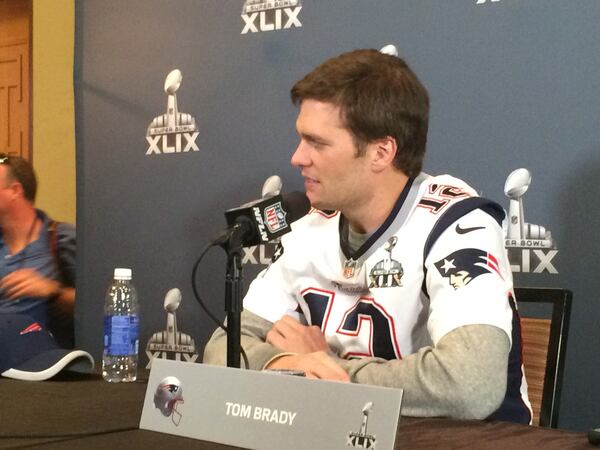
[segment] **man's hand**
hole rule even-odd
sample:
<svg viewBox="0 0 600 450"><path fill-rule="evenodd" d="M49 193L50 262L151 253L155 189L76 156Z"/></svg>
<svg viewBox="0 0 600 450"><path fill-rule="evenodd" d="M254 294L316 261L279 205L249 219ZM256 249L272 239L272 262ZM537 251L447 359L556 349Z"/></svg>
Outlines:
<svg viewBox="0 0 600 450"><path fill-rule="evenodd" d="M280 320L276 321L271 329L266 336L266 342L274 346L287 352L305 354L320 351L329 352L329 347L322 332L318 326L306 326L301 324L290 316L284 315Z"/></svg>
<svg viewBox="0 0 600 450"><path fill-rule="evenodd" d="M14 299L25 296L38 297L49 297L54 296L60 293L61 286L58 281L43 277L34 269L27 268L17 270L5 276L0 282L0 288L3 292L5 296Z"/></svg>
<svg viewBox="0 0 600 450"><path fill-rule="evenodd" d="M346 382L350 381L349 375L324 351L317 352L299 355L288 355L279 357L273 360L266 368L269 369L292 369L304 371L307 378L320 379L336 381L342 381Z"/></svg>

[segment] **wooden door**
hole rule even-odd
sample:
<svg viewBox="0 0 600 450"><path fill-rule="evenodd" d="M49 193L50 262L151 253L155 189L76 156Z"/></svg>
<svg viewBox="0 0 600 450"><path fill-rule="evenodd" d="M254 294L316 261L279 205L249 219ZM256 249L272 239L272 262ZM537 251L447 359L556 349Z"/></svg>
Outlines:
<svg viewBox="0 0 600 450"><path fill-rule="evenodd" d="M31 75L30 71L32 7L31 0L0 0L0 152L21 156L29 161L31 157L31 132L30 128L31 118Z"/></svg>

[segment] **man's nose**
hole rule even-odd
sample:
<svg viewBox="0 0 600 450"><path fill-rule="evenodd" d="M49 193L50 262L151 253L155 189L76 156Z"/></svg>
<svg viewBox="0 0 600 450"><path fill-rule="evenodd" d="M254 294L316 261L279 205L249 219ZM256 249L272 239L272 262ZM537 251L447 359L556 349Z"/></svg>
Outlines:
<svg viewBox="0 0 600 450"><path fill-rule="evenodd" d="M305 144L301 140L291 158L291 164L296 167L303 167L309 165L310 161L308 157L308 153Z"/></svg>

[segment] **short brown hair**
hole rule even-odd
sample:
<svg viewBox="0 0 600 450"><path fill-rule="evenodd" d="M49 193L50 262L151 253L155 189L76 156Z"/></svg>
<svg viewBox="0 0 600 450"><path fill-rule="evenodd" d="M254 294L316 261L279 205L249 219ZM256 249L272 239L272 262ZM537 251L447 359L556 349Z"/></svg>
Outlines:
<svg viewBox="0 0 600 450"><path fill-rule="evenodd" d="M429 99L427 91L403 59L371 49L364 49L345 53L324 62L295 84L291 90L291 101L298 106L305 98L334 104L340 108L344 124L354 136L359 156L363 153L367 143L389 136L395 139L398 150L394 160L394 166L410 177L415 177L421 171L426 145L428 127Z"/></svg>
<svg viewBox="0 0 600 450"><path fill-rule="evenodd" d="M25 198L33 204L35 200L37 189L37 180L32 165L24 159L18 156L8 156L1 153L0 158L6 158L2 164L7 167L7 174L12 180L20 183L23 187Z"/></svg>

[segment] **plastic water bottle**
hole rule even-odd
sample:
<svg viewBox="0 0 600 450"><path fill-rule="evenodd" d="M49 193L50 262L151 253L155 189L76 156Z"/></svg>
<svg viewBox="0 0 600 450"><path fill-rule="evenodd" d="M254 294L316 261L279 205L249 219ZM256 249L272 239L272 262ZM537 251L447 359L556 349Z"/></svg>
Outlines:
<svg viewBox="0 0 600 450"><path fill-rule="evenodd" d="M114 279L108 289L105 300L104 315L104 338L103 369L102 373L104 380L111 382L131 382L136 381L139 343L139 322L137 293L131 281L132 271L128 268L115 268L114 273Z"/></svg>

